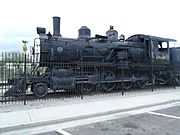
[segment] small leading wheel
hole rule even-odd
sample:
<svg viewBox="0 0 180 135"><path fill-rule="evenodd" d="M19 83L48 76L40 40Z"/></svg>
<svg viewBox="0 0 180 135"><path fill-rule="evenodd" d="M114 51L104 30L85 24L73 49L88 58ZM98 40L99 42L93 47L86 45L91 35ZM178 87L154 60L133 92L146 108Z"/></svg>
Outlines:
<svg viewBox="0 0 180 135"><path fill-rule="evenodd" d="M111 92L115 87L117 85L113 82L110 82L116 79L114 78L116 78L114 73L111 71L104 71L101 75L101 80L105 82L103 83L101 83L101 87L103 91L107 92Z"/></svg>
<svg viewBox="0 0 180 135"><path fill-rule="evenodd" d="M47 95L48 91L48 90L47 86L43 83L38 83L34 85L33 92L35 96L39 97L43 97Z"/></svg>

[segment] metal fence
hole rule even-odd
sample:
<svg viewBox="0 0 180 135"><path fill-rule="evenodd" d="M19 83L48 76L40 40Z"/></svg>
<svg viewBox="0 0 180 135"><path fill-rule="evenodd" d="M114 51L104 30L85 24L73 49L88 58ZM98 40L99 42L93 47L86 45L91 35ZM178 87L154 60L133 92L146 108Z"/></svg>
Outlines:
<svg viewBox="0 0 180 135"><path fill-rule="evenodd" d="M65 69L72 70L73 75L68 76L66 71L65 78L57 72L65 73L62 71L54 71L51 75L51 79L54 79L54 82L68 83L69 82L76 82L74 83L70 83L64 86L69 87L65 89L60 87L55 83L51 83L52 86L48 86L48 95L41 97L35 96L32 90L34 80L39 78L40 80L44 77L47 77L46 74L48 70L46 66L39 67L39 63L35 58L28 54L13 52L15 53L2 53L0 60L0 102L3 103L24 102L25 105L27 101L36 100L42 100L54 98L66 98L73 97L82 98L90 92L94 94L107 94L111 92L117 92L122 94L133 87L135 89L144 88L145 84L152 91L154 90L156 83L154 80L154 76L159 66L156 65L140 65L131 65L131 67L138 67L135 72L143 72L145 73L148 68L151 80L147 80L152 83L147 84L143 80L146 76L146 75L138 77L140 78L133 82L133 85L129 80L129 73L127 73L126 69L129 68L128 65L124 66L121 62L121 65L117 64L107 63L98 62L94 63L89 60L86 60L86 58L82 58L82 61L73 63L69 62L69 63L65 62L54 64L64 70ZM169 86L175 87L179 83L180 77L179 79L180 73L177 72L180 68L179 66L173 67L166 66L164 67L159 67L163 71L167 73L171 73L175 79L171 78L169 79L173 80ZM134 76L131 76L131 80L135 78ZM12 92L14 88L17 91ZM63 77L62 81L59 76ZM48 63L40 63L46 65ZM118 77L120 79L114 79ZM36 71L38 67L38 72ZM32 85L27 85L28 83ZM142 69L146 69L145 71ZM74 85L71 87L69 86Z"/></svg>

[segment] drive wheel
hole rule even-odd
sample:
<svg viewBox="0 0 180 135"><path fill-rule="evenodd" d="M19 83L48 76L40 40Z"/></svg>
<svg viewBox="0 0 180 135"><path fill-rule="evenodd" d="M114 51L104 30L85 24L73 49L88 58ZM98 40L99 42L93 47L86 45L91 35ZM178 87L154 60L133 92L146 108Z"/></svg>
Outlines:
<svg viewBox="0 0 180 135"><path fill-rule="evenodd" d="M101 75L101 80L105 82L101 83L101 87L103 91L107 92L111 92L115 87L117 85L113 82L109 82L115 80L115 78L116 78L114 73L111 71L104 71Z"/></svg>
<svg viewBox="0 0 180 135"><path fill-rule="evenodd" d="M34 85L33 92L35 96L39 97L43 97L47 95L48 91L48 90L47 86L43 83L38 83Z"/></svg>

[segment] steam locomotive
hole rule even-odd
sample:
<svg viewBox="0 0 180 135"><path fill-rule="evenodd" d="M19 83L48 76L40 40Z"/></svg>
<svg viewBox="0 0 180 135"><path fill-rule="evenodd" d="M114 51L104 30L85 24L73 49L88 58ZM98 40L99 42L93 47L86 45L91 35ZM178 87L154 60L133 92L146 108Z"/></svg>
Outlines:
<svg viewBox="0 0 180 135"><path fill-rule="evenodd" d="M40 44L39 62L32 75L26 76L26 89L30 88L34 95L38 97L42 97L46 96L49 90L56 92L60 90L87 93L95 89L107 92L111 92L115 89L123 90L127 90L135 88L142 88L148 85L160 84L164 84L168 85L174 83L179 84L180 78L180 70L177 68L180 63L180 48L169 48L169 42L176 42L176 40L172 39L140 34L134 35L126 39L124 35L118 36L118 32L111 25L109 30L106 32L106 36L99 35L95 35L95 37L91 37L91 30L86 26L82 26L79 30L77 39L62 37L60 33L60 17L53 17L53 35L50 33L46 34L46 29L41 27L37 27L37 32L39 36ZM23 91L24 75L15 81L11 81L13 85L5 94L5 96L17 96L22 95ZM46 69L43 74L40 74L39 67L45 67ZM32 54L36 57L35 46L32 49Z"/></svg>

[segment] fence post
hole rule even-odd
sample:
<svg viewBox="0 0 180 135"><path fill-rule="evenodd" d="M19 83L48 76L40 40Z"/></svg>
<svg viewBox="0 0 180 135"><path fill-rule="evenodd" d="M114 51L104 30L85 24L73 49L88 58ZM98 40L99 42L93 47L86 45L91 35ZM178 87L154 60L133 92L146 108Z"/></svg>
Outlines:
<svg viewBox="0 0 180 135"><path fill-rule="evenodd" d="M175 75L176 77L175 72L175 64L173 67L173 86L175 90L176 88L176 84Z"/></svg>
<svg viewBox="0 0 180 135"><path fill-rule="evenodd" d="M27 48L26 43L27 45L28 41L22 40L23 44L22 49L23 47L24 57L25 57L24 60L25 58L24 63L24 78L23 85L24 99L24 105L26 105L26 86L27 88L26 83L26 54Z"/></svg>
<svg viewBox="0 0 180 135"><path fill-rule="evenodd" d="M83 60L81 56L81 64L80 68L81 76L81 83L80 88L81 86L80 90L80 94L82 100L83 98L83 91L84 87L83 82L83 67L82 62Z"/></svg>
<svg viewBox="0 0 180 135"><path fill-rule="evenodd" d="M23 85L24 99L24 105L26 105L26 53L23 55L25 56L24 69L24 81Z"/></svg>
<svg viewBox="0 0 180 135"><path fill-rule="evenodd" d="M124 95L124 68L122 68L122 95Z"/></svg>
<svg viewBox="0 0 180 135"><path fill-rule="evenodd" d="M153 72L154 69L152 68L154 68L152 63L151 68L151 73L152 81L151 90L153 93L154 89L153 87L154 83L154 78L153 74L154 70Z"/></svg>

